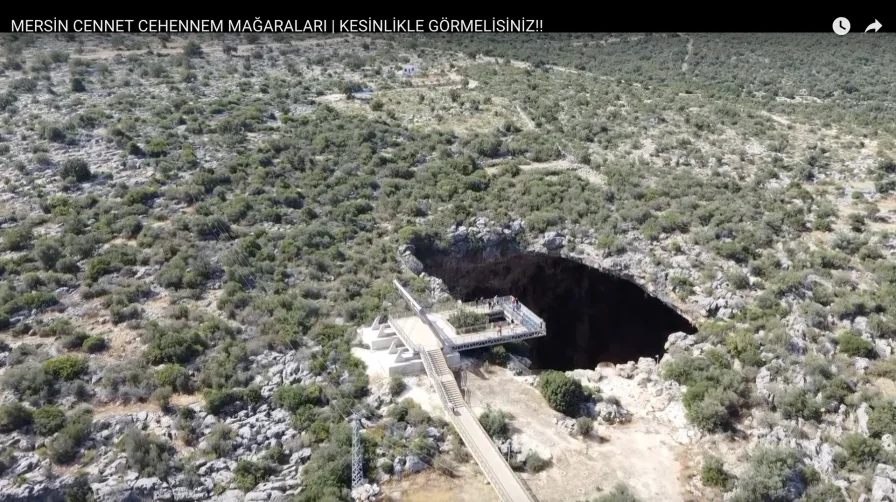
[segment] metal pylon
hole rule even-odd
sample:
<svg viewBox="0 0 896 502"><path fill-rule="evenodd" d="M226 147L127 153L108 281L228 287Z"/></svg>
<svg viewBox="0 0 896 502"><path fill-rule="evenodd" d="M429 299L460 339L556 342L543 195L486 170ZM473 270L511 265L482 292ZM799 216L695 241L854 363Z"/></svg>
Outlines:
<svg viewBox="0 0 896 502"><path fill-rule="evenodd" d="M360 433L361 429L360 420L356 414L351 417L352 423L352 488L356 488L364 484L363 474L362 451Z"/></svg>

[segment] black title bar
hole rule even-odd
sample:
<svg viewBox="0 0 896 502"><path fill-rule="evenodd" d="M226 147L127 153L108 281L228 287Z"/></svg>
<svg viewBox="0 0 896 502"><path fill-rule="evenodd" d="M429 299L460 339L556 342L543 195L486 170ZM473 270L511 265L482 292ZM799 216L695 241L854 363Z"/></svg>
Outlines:
<svg viewBox="0 0 896 502"><path fill-rule="evenodd" d="M759 8L741 9L735 14L728 12L712 15L681 10L668 12L646 7L637 12L626 13L623 9L597 9L599 13L589 14L569 8L548 8L529 10L524 14L479 12L474 16L461 14L451 15L429 13L424 9L402 9L401 13L389 13L387 8L377 9L376 14L363 16L363 8L355 15L347 16L344 11L329 15L324 13L306 17L270 13L261 17L235 16L227 18L185 16L166 12L160 8L148 13L144 8L138 13L109 15L108 11L96 16L81 11L75 16L49 16L45 13L31 15L7 12L0 20L0 32L15 33L360 33L518 33L585 32L811 32L834 34L833 26L836 19L843 17L849 20L851 34L862 35L868 26L879 24L878 33L896 32L896 19L891 10L870 6L865 8L817 8L810 12L787 13Z"/></svg>

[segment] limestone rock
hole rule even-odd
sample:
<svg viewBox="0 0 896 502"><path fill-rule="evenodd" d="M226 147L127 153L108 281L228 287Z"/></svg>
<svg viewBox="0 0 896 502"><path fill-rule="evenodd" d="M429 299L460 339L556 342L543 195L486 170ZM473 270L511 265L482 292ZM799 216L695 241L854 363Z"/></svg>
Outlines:
<svg viewBox="0 0 896 502"><path fill-rule="evenodd" d="M867 437L869 434L868 425L869 417L868 413L869 409L869 404L863 402L856 411L856 415L858 427L859 432Z"/></svg>
<svg viewBox="0 0 896 502"><path fill-rule="evenodd" d="M886 464L878 464L876 467L873 482L871 497L871 502L891 502L896 500L896 472L896 468Z"/></svg>
<svg viewBox="0 0 896 502"><path fill-rule="evenodd" d="M564 247L566 242L566 239L564 235L560 233L555 231L551 231L546 233L543 239L542 243L544 247L548 250L558 250Z"/></svg>

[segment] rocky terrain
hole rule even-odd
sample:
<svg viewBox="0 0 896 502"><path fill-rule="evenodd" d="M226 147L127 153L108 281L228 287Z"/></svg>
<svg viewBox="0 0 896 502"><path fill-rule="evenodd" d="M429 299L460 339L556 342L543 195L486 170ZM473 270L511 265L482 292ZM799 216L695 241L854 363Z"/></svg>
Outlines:
<svg viewBox="0 0 896 502"><path fill-rule="evenodd" d="M649 427L681 446L677 499L731 501L886 501L896 496L896 364L894 360L896 179L892 36L823 38L813 35L627 35L290 37L226 36L3 36L0 82L0 500L316 501L385 498L398 478L427 470L455 477L472 462L449 425L407 398L402 379L374 380L352 352L356 327L403 306L390 282L396 277L429 303L512 285L488 280L458 289L450 269L478 260L507 268L522 254L574 261L638 286L688 321L693 330L667 329L658 345L612 367L596 352L573 371L521 376L519 385L535 384L565 434L591 437L592 420L600 428ZM526 480L555 479L552 454L522 431L508 433L508 418L494 408L481 421ZM514 344L475 355L496 364L538 359L536 344ZM352 422L359 420L367 484L351 493ZM582 499L608 501L646 499L633 480L630 485L583 492ZM621 343L635 335L603 327L584 330ZM584 295L565 279L563 294ZM419 70L408 78L401 70L410 63Z"/></svg>

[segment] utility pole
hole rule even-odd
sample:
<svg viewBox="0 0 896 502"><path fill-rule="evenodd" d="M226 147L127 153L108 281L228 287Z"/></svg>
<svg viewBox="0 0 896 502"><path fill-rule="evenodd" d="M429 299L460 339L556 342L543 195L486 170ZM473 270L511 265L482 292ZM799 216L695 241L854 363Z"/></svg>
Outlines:
<svg viewBox="0 0 896 502"><path fill-rule="evenodd" d="M363 458L362 451L360 434L361 428L359 416L356 414L351 416L352 424L352 488L358 488L364 484L363 473L363 466L362 462Z"/></svg>

